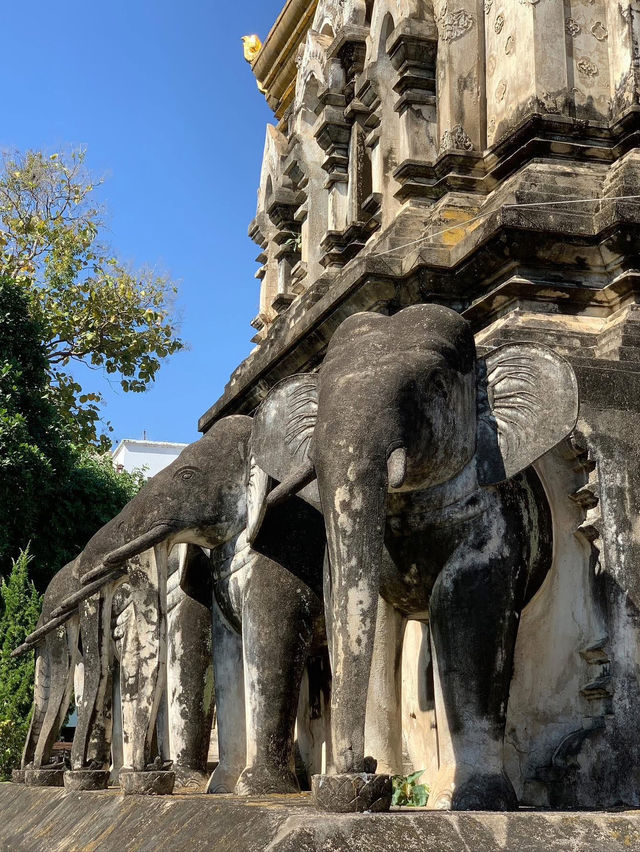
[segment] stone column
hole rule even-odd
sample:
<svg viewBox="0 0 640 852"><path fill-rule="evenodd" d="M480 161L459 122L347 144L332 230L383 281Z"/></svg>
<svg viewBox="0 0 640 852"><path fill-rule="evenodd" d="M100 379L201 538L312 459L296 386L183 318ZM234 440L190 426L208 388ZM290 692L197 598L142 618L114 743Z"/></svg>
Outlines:
<svg viewBox="0 0 640 852"><path fill-rule="evenodd" d="M437 75L439 140L441 153L452 150L469 151L481 151L485 148L486 134L485 103L485 72L484 9L482 0L461 0L454 6L442 0L437 0L434 5L438 35Z"/></svg>

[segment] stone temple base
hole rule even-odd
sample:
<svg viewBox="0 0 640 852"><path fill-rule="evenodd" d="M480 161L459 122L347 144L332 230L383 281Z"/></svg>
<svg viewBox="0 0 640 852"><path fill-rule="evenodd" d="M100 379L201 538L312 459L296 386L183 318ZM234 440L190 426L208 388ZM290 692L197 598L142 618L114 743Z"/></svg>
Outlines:
<svg viewBox="0 0 640 852"><path fill-rule="evenodd" d="M245 799L227 795L218 796L186 792L159 798L122 797L116 787L103 792L76 793L50 788L34 788L7 783L0 785L0 849L27 852L70 852L82 849L110 852L159 849L181 852L204 849L219 852L395 852L424 852L429 849L450 852L622 852L640 848L640 811L590 813L584 812L445 813L417 810L392 811L385 814L330 814L316 812L308 794Z"/></svg>

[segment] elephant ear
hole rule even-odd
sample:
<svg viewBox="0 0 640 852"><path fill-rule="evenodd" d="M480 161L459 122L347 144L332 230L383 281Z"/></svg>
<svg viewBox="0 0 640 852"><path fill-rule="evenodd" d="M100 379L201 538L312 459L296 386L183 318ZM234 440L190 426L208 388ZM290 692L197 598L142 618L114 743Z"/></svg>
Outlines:
<svg viewBox="0 0 640 852"><path fill-rule="evenodd" d="M478 473L480 484L489 485L504 481L526 468L569 435L576 425L579 405L577 381L572 367L567 361L546 346L526 343L501 346L478 361Z"/></svg>
<svg viewBox="0 0 640 852"><path fill-rule="evenodd" d="M248 482L247 506L248 516L247 530L249 540L253 541L261 525L266 509L266 498L275 481L281 483L297 471L309 466L311 462L310 448L317 418L318 378L316 374L298 374L285 379L274 386L254 416L251 445L251 459ZM300 496L318 509L320 505L317 485L314 481L299 492Z"/></svg>

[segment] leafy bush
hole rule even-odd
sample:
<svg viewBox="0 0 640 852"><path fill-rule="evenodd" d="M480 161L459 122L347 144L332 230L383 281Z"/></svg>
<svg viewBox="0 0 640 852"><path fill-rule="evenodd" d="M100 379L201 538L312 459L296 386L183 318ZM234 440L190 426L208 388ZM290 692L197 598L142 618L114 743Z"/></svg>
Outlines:
<svg viewBox="0 0 640 852"><path fill-rule="evenodd" d="M41 607L41 599L28 575L29 564L32 558L27 547L14 562L9 576L0 587L0 596L3 606L3 613L0 619L0 779L9 780L12 768L19 767L23 745L28 731L31 712L35 666L33 653L14 659L10 656L13 649L22 643L26 637L36 627Z"/></svg>
<svg viewBox="0 0 640 852"><path fill-rule="evenodd" d="M395 775L392 779L393 794L392 795L392 805L396 806L413 807L423 807L427 804L429 793L429 789L427 785L417 783L425 770L420 770L407 776Z"/></svg>
<svg viewBox="0 0 640 852"><path fill-rule="evenodd" d="M3 718L0 722L0 781L6 781L11 780L11 771L20 766L23 747L28 733L29 722L21 722Z"/></svg>

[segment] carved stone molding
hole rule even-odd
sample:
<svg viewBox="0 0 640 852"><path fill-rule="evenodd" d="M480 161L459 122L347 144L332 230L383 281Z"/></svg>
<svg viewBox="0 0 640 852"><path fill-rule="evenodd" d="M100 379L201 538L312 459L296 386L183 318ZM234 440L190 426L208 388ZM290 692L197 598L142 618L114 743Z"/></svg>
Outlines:
<svg viewBox="0 0 640 852"><path fill-rule="evenodd" d="M474 146L472 141L464 129L462 125L458 124L444 131L441 141L440 148L441 151L455 150L470 151L474 150Z"/></svg>

